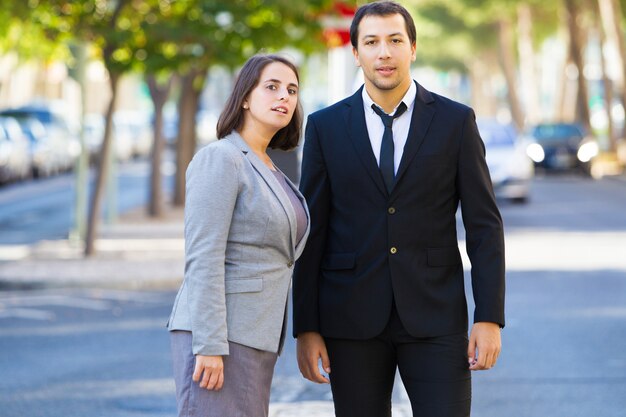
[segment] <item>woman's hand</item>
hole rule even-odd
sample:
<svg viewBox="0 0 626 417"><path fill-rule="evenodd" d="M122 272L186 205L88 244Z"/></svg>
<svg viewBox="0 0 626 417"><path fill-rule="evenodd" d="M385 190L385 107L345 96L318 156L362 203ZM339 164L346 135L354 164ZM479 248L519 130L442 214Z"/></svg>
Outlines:
<svg viewBox="0 0 626 417"><path fill-rule="evenodd" d="M208 390L219 390L222 388L224 380L223 365L223 361L222 356L212 356L196 355L195 368L192 378L194 382L199 382L199 386Z"/></svg>

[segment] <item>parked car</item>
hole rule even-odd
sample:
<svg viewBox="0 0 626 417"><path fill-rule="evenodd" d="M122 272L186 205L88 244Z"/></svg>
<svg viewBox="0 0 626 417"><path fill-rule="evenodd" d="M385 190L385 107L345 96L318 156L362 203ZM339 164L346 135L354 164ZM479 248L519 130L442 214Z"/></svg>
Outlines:
<svg viewBox="0 0 626 417"><path fill-rule="evenodd" d="M150 114L142 111L121 110L114 113L114 127L117 136L126 138L131 144L132 157L144 157L150 155L154 139L152 123Z"/></svg>
<svg viewBox="0 0 626 417"><path fill-rule="evenodd" d="M98 158L101 152L102 142L104 137L105 119L101 114L87 114L84 121L85 137L85 145L88 151L90 161L93 162ZM114 124L114 128L112 140L115 145L115 156L118 161L125 161L130 159L133 153L132 142L126 135L120 135Z"/></svg>
<svg viewBox="0 0 626 417"><path fill-rule="evenodd" d="M510 200L514 202L523 203L528 201L530 193L530 184L534 174L534 167L533 162L528 156L526 152L527 145L512 125L499 123L498 121L489 119L479 119L477 122L480 134L486 149L486 159L495 192L497 198Z"/></svg>
<svg viewBox="0 0 626 417"><path fill-rule="evenodd" d="M113 117L113 135L112 139L115 144L115 154L118 161L125 161L133 157L149 156L152 146L153 138L149 118L140 112L124 111L117 111ZM85 130L85 144L92 162L100 153L104 135L105 121L104 115L93 113L85 116L84 126Z"/></svg>
<svg viewBox="0 0 626 417"><path fill-rule="evenodd" d="M20 127L18 122L14 118L0 116L0 184L28 177L31 171L31 157L28 139Z"/></svg>
<svg viewBox="0 0 626 417"><path fill-rule="evenodd" d="M530 129L528 137L530 142L527 149L528 156L534 161L536 167L544 170L559 171L578 171L590 175L592 161L599 154L599 147L596 139L591 136L581 125L574 123L541 123Z"/></svg>
<svg viewBox="0 0 626 417"><path fill-rule="evenodd" d="M30 139L32 159L32 169L34 176L47 175L72 169L81 150L76 130L70 127L60 109L48 104L42 103L1 110L0 115L13 117L19 122L22 129Z"/></svg>

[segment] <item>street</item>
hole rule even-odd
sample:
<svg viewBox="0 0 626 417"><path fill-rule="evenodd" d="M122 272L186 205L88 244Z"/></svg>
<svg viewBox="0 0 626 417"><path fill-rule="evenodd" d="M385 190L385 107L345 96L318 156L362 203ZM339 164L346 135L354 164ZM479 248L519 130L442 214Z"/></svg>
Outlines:
<svg viewBox="0 0 626 417"><path fill-rule="evenodd" d="M626 177L607 178L597 181L576 176L561 175L535 178L529 203L524 205L502 202L507 248L507 326L502 332L503 350L495 369L474 374L472 415L483 417L622 417L626 416L626 230ZM89 417L175 416L175 401L166 322L176 292L170 291L144 291L58 288L27 291L0 291L0 417L82 416ZM285 350L277 365L272 391L270 411L271 417L332 417L330 387L304 381L297 370L294 339L288 337ZM10 244L33 242L35 234L33 227L18 238L4 207L16 207L19 189L0 190L0 242ZM400 384L394 393L394 417L410 416L410 406ZM61 237L60 233L43 230L41 238ZM467 280L468 295L471 307L471 286ZM469 262L465 259L466 275L469 279ZM12 218L19 217L17 207Z"/></svg>
<svg viewBox="0 0 626 417"><path fill-rule="evenodd" d="M68 233L74 226L75 196L76 181L73 172L52 177L16 183L0 187L0 244L31 244L43 239L58 239L67 238ZM149 195L148 182L151 168L149 161L140 159L120 163L117 168L117 212L121 213L144 204L148 201ZM166 161L162 166L164 186L167 191L172 189L173 164L169 161L173 156L166 152ZM95 168L90 170L90 183L95 183ZM106 216L106 208L101 212Z"/></svg>

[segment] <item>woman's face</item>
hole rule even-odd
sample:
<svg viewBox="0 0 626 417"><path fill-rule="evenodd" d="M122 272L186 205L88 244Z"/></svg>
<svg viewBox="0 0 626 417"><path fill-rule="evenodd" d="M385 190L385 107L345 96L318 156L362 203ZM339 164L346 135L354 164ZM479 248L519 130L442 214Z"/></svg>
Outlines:
<svg viewBox="0 0 626 417"><path fill-rule="evenodd" d="M281 62L272 62L263 69L257 85L250 93L243 105L244 109L244 125L253 124L248 127L261 131L266 131L274 133L288 125L295 111L298 100L298 83L296 75L291 68Z"/></svg>

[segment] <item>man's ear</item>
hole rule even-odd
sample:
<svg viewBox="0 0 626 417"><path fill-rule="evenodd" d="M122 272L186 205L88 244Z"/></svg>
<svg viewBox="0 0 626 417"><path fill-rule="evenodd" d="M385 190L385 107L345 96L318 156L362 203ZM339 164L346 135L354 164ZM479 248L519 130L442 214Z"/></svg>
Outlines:
<svg viewBox="0 0 626 417"><path fill-rule="evenodd" d="M358 67L362 66L360 65L358 51L356 47L353 47L352 50L352 52L355 58L355 65Z"/></svg>

